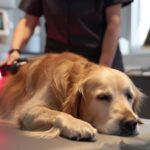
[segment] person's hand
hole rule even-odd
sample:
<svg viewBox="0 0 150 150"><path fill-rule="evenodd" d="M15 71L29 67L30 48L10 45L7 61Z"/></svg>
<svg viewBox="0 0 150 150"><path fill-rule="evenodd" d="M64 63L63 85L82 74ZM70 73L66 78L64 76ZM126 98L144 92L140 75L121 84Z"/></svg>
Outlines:
<svg viewBox="0 0 150 150"><path fill-rule="evenodd" d="M0 62L0 66L2 66L6 64L6 65L10 65L14 63L13 62L19 58L20 58L20 53L17 52L19 51L13 51L10 55L9 53L7 57L4 61Z"/></svg>

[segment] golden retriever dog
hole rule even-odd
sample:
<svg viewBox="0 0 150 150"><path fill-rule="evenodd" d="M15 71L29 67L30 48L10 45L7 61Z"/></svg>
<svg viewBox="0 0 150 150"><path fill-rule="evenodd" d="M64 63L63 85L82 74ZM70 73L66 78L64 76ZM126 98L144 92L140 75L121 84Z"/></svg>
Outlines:
<svg viewBox="0 0 150 150"><path fill-rule="evenodd" d="M54 137L60 135L67 138L78 140L89 139L93 140L97 132L106 134L119 135L133 135L138 133L138 129L139 119L136 111L139 105L142 94L125 74L117 70L102 66L92 63L80 56L66 52L61 54L48 54L32 60L25 65L23 65L15 75L9 75L6 79L5 84L1 85L0 104L0 112L1 118L11 120L16 122L20 129L27 131L33 135L37 135L41 137Z"/></svg>

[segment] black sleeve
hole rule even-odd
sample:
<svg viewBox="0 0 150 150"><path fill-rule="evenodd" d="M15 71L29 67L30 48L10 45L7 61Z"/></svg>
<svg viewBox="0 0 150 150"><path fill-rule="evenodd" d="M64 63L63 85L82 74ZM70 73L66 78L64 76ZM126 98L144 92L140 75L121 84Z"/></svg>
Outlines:
<svg viewBox="0 0 150 150"><path fill-rule="evenodd" d="M43 11L42 0L22 0L19 6L19 8L25 12L25 13L35 16L40 17L43 13Z"/></svg>
<svg viewBox="0 0 150 150"><path fill-rule="evenodd" d="M134 1L132 0L105 0L105 7L106 7L117 4L121 4L122 6L123 7L127 5L128 5Z"/></svg>

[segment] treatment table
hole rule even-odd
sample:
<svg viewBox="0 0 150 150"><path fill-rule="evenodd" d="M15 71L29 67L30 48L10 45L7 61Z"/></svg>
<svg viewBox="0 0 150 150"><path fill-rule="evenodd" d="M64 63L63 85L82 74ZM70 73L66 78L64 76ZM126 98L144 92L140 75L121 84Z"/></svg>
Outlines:
<svg viewBox="0 0 150 150"><path fill-rule="evenodd" d="M60 137L53 139L39 139L23 135L22 131L21 131L17 129L12 125L4 122L0 122L0 150L150 150L150 120L143 120L144 124L140 125L140 134L136 136L132 137L128 137L114 136L110 135L98 134L96 138L96 141L91 142L87 141L86 142L80 141L74 141L61 137Z"/></svg>

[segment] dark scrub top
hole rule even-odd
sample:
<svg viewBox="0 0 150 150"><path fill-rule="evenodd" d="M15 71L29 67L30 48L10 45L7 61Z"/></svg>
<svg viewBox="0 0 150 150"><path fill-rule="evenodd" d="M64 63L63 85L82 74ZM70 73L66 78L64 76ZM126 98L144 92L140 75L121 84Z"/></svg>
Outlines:
<svg viewBox="0 0 150 150"><path fill-rule="evenodd" d="M27 13L31 15L39 17L43 15L46 21L46 26L47 38L45 51L48 52L52 51L56 52L67 51L71 51L79 54L85 57L94 62L98 63L100 56L100 52L106 27L105 12L106 7L120 3L123 6L127 5L134 0L22 0L19 7ZM118 47L115 58L114 57L113 67L117 69L123 70L123 67L121 55L118 45Z"/></svg>

